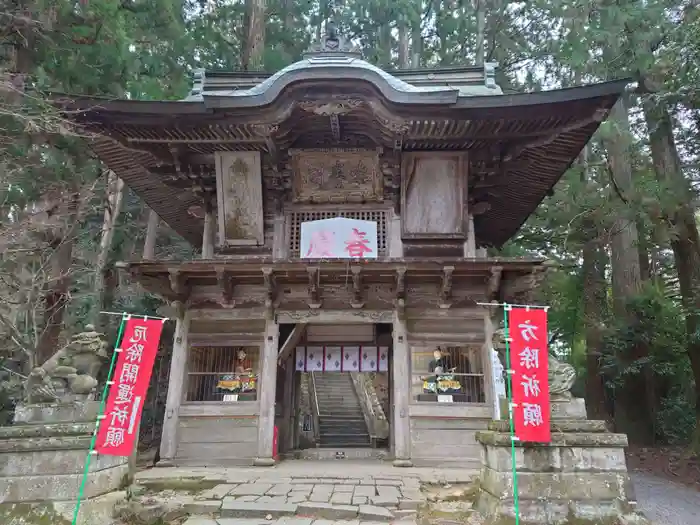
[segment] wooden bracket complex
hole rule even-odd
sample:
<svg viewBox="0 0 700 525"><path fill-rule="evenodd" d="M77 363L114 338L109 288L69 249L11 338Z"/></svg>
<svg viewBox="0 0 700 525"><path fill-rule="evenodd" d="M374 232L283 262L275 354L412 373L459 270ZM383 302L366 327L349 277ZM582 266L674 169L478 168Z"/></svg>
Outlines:
<svg viewBox="0 0 700 525"><path fill-rule="evenodd" d="M443 270L441 286L439 297L439 308L447 309L451 307L452 285L452 278L454 270L454 266L444 266Z"/></svg>
<svg viewBox="0 0 700 525"><path fill-rule="evenodd" d="M228 271L227 273L223 268L216 268L217 281L218 285L221 290L222 298L224 305L231 305L233 302L233 297L234 285L233 278Z"/></svg>
<svg viewBox="0 0 700 525"><path fill-rule="evenodd" d="M313 309L319 309L322 305L322 301L320 297L320 288L319 284L320 276L320 269L317 267L307 267L308 277L308 285L309 307Z"/></svg>
<svg viewBox="0 0 700 525"><path fill-rule="evenodd" d="M351 304L352 308L359 309L363 308L365 304L363 298L361 267L359 266L353 266L351 267L353 286L353 296Z"/></svg>

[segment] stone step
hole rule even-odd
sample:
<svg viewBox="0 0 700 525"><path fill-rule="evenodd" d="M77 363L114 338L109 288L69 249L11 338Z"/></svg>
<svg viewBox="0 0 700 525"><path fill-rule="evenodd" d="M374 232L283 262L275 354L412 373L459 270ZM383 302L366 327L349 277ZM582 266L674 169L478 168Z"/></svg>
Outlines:
<svg viewBox="0 0 700 525"><path fill-rule="evenodd" d="M72 436L91 435L95 428L95 422L89 423L70 423L53 423L38 425L20 425L0 427L0 440L7 439L46 438L64 436Z"/></svg>
<svg viewBox="0 0 700 525"><path fill-rule="evenodd" d="M222 501L215 500L210 502L194 502L190 507L191 511L201 507L196 514L204 515L219 515L214 522L220 525L235 525L240 522L231 520L249 520L254 519L275 520L286 517L298 516L306 518L311 523L314 519L333 520L356 520L389 522L395 519L394 513L389 509L381 506L369 505L336 504L325 502L306 501L299 503L286 503L273 501L244 501L231 497L224 497ZM347 501L352 501L352 495L348 494Z"/></svg>
<svg viewBox="0 0 700 525"><path fill-rule="evenodd" d="M363 420L355 421L350 420L346 422L337 422L329 423L322 421L320 423L320 432L322 433L327 432L334 433L346 431L352 431L354 432L359 431L366 432L367 428L365 423Z"/></svg>

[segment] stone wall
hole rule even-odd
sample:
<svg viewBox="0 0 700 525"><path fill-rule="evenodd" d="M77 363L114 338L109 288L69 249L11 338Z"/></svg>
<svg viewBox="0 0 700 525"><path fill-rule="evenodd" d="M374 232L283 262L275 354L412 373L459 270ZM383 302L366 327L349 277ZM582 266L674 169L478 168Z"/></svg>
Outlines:
<svg viewBox="0 0 700 525"><path fill-rule="evenodd" d="M19 405L16 409L14 426L0 427L0 503L75 501L78 494L97 417L99 403L95 401L85 401L68 404L58 405ZM92 498L117 489L127 480L128 470L127 458L107 456L92 457L84 494L84 498Z"/></svg>

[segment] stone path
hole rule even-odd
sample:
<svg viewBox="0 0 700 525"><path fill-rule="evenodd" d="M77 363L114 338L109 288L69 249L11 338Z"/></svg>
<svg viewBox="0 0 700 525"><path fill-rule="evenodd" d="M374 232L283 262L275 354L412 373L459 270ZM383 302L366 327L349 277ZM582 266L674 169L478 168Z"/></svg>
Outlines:
<svg viewBox="0 0 700 525"><path fill-rule="evenodd" d="M233 468L229 469L154 469L137 474L137 484L160 489L165 487L189 493L178 496L189 517L188 525L214 525L218 521L219 525L250 525L275 523L281 525L326 525L343 520L347 525L395 521L415 522L418 508L426 502L426 495L421 492L421 483L447 483L468 482L474 473L465 470L395 469L388 465L354 463L319 462L313 466L306 462L289 461L268 469ZM200 490L192 490L199 482Z"/></svg>
<svg viewBox="0 0 700 525"><path fill-rule="evenodd" d="M205 517L190 517L183 525L313 525L386 525L385 522L364 521L356 520L329 520L298 517L286 517L275 520L251 519L221 518L217 519ZM402 520L396 523L408 525L416 521Z"/></svg>
<svg viewBox="0 0 700 525"><path fill-rule="evenodd" d="M637 472L632 472L631 476L634 483L639 508L656 525L690 525L698 522L698 513L700 513L700 492L661 478Z"/></svg>

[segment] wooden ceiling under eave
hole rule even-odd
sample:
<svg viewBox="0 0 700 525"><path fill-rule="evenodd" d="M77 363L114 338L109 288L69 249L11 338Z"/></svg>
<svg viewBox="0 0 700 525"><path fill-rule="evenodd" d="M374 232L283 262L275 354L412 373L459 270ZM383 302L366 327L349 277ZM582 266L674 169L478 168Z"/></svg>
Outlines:
<svg viewBox="0 0 700 525"><path fill-rule="evenodd" d="M627 82L622 81L530 94L458 97L455 104L399 104L385 99L374 87L359 80L338 85L319 80L292 84L271 103L261 107L208 108L205 101L159 102L58 98L56 102L66 109L65 117L90 134L91 147L105 164L119 175L163 220L195 246L200 244L204 222L187 211L201 204L202 198L188 189L194 187L213 192L213 152L224 150L259 150L267 153L269 163L283 163L288 148L352 147L379 147L404 150L470 151L470 199L489 203L489 209L474 220L478 245L500 246L513 236L573 162L622 93ZM308 109L328 103L348 103L350 110L337 116L338 131L322 111ZM280 183L289 188L288 180Z"/></svg>

